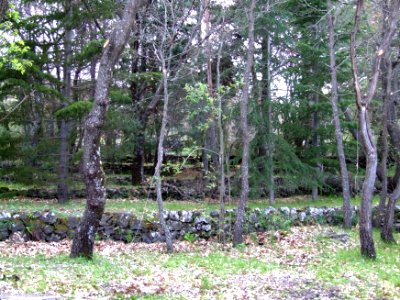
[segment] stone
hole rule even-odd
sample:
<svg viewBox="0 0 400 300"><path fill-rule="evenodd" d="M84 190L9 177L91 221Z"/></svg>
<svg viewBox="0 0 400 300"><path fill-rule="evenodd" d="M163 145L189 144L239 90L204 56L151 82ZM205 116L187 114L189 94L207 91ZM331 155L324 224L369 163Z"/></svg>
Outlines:
<svg viewBox="0 0 400 300"><path fill-rule="evenodd" d="M279 211L283 214L287 216L290 216L290 212L291 212L289 208L287 207L283 207L279 208Z"/></svg>
<svg viewBox="0 0 400 300"><path fill-rule="evenodd" d="M39 219L41 217L42 213L39 211L35 211L31 216L32 219Z"/></svg>
<svg viewBox="0 0 400 300"><path fill-rule="evenodd" d="M0 241L3 241L8 239L10 235L8 230L0 230Z"/></svg>
<svg viewBox="0 0 400 300"><path fill-rule="evenodd" d="M71 216L69 218L68 216L67 224L68 228L73 229L73 230L77 228L79 226L79 222L80 222L79 218Z"/></svg>
<svg viewBox="0 0 400 300"><path fill-rule="evenodd" d="M193 222L193 213L189 211L179 211L179 221L183 222L184 223L189 223Z"/></svg>
<svg viewBox="0 0 400 300"><path fill-rule="evenodd" d="M54 232L54 230L53 226L47 225L45 225L43 229L43 232L47 235L49 235Z"/></svg>
<svg viewBox="0 0 400 300"><path fill-rule="evenodd" d="M131 223L130 228L133 230L138 231L143 229L143 226L141 221L137 219L133 219L135 220L131 220Z"/></svg>
<svg viewBox="0 0 400 300"><path fill-rule="evenodd" d="M18 220L11 225L11 229L12 233L23 231L25 230L25 226L24 225L21 221Z"/></svg>
<svg viewBox="0 0 400 300"><path fill-rule="evenodd" d="M11 218L11 214L9 212L3 211L1 212L0 213L0 221L5 220L10 220Z"/></svg>
<svg viewBox="0 0 400 300"><path fill-rule="evenodd" d="M179 213L176 211L170 211L168 215L168 219L172 221L179 221Z"/></svg>
<svg viewBox="0 0 400 300"><path fill-rule="evenodd" d="M115 234L115 231L113 226L107 226L103 227L100 229L103 233L105 236L109 237L114 234Z"/></svg>
<svg viewBox="0 0 400 300"><path fill-rule="evenodd" d="M129 214L121 214L118 219L117 224L120 228L124 229L128 228L130 221L131 215Z"/></svg>
<svg viewBox="0 0 400 300"><path fill-rule="evenodd" d="M22 243L26 241L27 239L27 235L22 232L18 231L13 233L9 236L9 241L13 243Z"/></svg>
<svg viewBox="0 0 400 300"><path fill-rule="evenodd" d="M301 223L305 222L306 218L307 218L307 214L304 212L300 212L299 217L300 222L303 222Z"/></svg>
<svg viewBox="0 0 400 300"><path fill-rule="evenodd" d="M52 212L44 212L46 213L42 214L41 219L43 221L47 224L55 224L57 221L57 216Z"/></svg>
<svg viewBox="0 0 400 300"><path fill-rule="evenodd" d="M314 218L323 217L324 215L324 210L322 208L318 208L310 207L307 210L308 216L309 214L312 218L316 219Z"/></svg>
<svg viewBox="0 0 400 300"><path fill-rule="evenodd" d="M207 232L211 231L211 229L212 229L210 224L206 224L201 226L201 230Z"/></svg>
<svg viewBox="0 0 400 300"><path fill-rule="evenodd" d="M152 243L159 242L161 239L161 234L158 232L150 232L143 235L143 242L148 243Z"/></svg>
<svg viewBox="0 0 400 300"><path fill-rule="evenodd" d="M101 226L105 226L110 224L111 223L110 221L112 220L112 216L108 214L103 214L99 224Z"/></svg>
<svg viewBox="0 0 400 300"><path fill-rule="evenodd" d="M269 207L264 210L264 214L267 216L270 214L272 214L276 212L277 211L276 209L272 207Z"/></svg>
<svg viewBox="0 0 400 300"><path fill-rule="evenodd" d="M250 214L249 218L249 222L252 224L256 224L258 221L258 217L256 213L254 212Z"/></svg>
<svg viewBox="0 0 400 300"><path fill-rule="evenodd" d="M169 229L172 231L179 231L183 228L183 224L181 222L175 221L168 221L167 226L168 224Z"/></svg>
<svg viewBox="0 0 400 300"><path fill-rule="evenodd" d="M46 237L46 241L51 242L58 242L63 239L58 235L53 233L51 235Z"/></svg>
<svg viewBox="0 0 400 300"><path fill-rule="evenodd" d="M214 218L218 218L220 213L219 212L218 210L214 210L210 212L210 217Z"/></svg>

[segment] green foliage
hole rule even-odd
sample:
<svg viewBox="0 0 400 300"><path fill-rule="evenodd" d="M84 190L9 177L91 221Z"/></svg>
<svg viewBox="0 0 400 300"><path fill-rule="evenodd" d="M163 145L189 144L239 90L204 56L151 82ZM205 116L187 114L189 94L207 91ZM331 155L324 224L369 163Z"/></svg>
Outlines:
<svg viewBox="0 0 400 300"><path fill-rule="evenodd" d="M20 14L11 6L7 13L7 22L0 22L0 53L2 54L0 57L0 69L7 68L15 70L23 74L26 72L26 69L32 66L32 61L25 56L30 50L23 40L19 37L18 32L13 26L14 22L18 24L21 20Z"/></svg>
<svg viewBox="0 0 400 300"><path fill-rule="evenodd" d="M273 231L280 230L287 231L289 230L293 223L292 219L288 216L280 213L275 213L267 216L264 214L260 220L264 220L259 224L264 228L269 231Z"/></svg>
<svg viewBox="0 0 400 300"><path fill-rule="evenodd" d="M138 73L129 74L129 75L127 79L132 81L133 82L143 84L143 83L150 84L154 84L158 82L162 79L162 73L160 72L136 72Z"/></svg>
<svg viewBox="0 0 400 300"><path fill-rule="evenodd" d="M191 243L193 243L197 240L197 236L193 233L188 232L187 234L186 232L183 238L186 242L187 241Z"/></svg>
<svg viewBox="0 0 400 300"><path fill-rule="evenodd" d="M110 91L110 99L112 104L121 105L127 104L131 104L132 103L132 99L130 95L124 91L119 89L114 89Z"/></svg>
<svg viewBox="0 0 400 300"><path fill-rule="evenodd" d="M80 53L77 54L75 59L82 62L91 60L94 57L100 54L101 54L105 40L103 39L99 39L101 40L92 40L87 43L81 50Z"/></svg>
<svg viewBox="0 0 400 300"><path fill-rule="evenodd" d="M72 120L80 120L84 118L90 111L92 109L93 103L90 101L76 101L66 107L63 108L55 112L55 116L59 119Z"/></svg>

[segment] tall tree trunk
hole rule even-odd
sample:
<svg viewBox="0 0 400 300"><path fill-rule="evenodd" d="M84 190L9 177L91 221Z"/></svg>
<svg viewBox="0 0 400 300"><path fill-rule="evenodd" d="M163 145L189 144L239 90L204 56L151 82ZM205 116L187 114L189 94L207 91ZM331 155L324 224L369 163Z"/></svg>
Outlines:
<svg viewBox="0 0 400 300"><path fill-rule="evenodd" d="M274 172L273 155L274 149L273 126L272 122L273 114L272 110L271 87L271 80L272 82L271 73L271 38L268 33L262 44L264 61L263 84L263 89L262 98L263 103L266 103L267 114L266 119L266 127L267 131L266 136L266 146L267 162L268 166L267 171L268 188L269 194L269 203L274 205L275 201L275 193ZM267 10L269 10L269 1ZM262 110L264 111L264 106Z"/></svg>
<svg viewBox="0 0 400 300"><path fill-rule="evenodd" d="M168 60L167 62L164 56L164 49L166 40L167 28L165 28L162 45L161 49L159 52L159 59L162 65L164 100L163 110L158 144L157 159L157 164L155 168L154 177L156 181L156 187L157 201L159 213L159 221L164 232L167 250L168 253L172 253L174 250L171 233L166 223L164 216L164 205L162 195L162 187L161 168L163 163L164 149L164 142L167 129L168 115L169 96L169 92L168 85L169 81L170 59L171 55L169 52ZM165 7L165 22L167 21L167 10Z"/></svg>
<svg viewBox="0 0 400 300"><path fill-rule="evenodd" d="M317 200L318 198L318 192L319 194L318 187L319 183L318 183L321 171L320 155L321 157L320 150L321 140L320 136L318 132L319 122L319 112L315 110L312 114L312 132L313 130L312 145L314 149L316 149L317 153L316 154L316 158L317 162L315 168L315 173L316 177L312 187L312 200ZM313 103L316 107L318 104L320 99L318 94L314 94L312 95L313 99Z"/></svg>
<svg viewBox="0 0 400 300"><path fill-rule="evenodd" d="M363 9L363 0L357 0L354 27L351 36L350 54L351 58L354 88L356 96L356 100L360 130L361 140L365 150L367 158L367 162L366 173L362 188L362 200L360 210L360 218L359 231L361 246L361 255L374 259L376 255L372 233L372 198L376 176L377 160L376 148L373 139L369 114L369 105L375 93L379 76L379 68L382 57L388 50L397 26L399 15L399 7L400 1L396 0L391 3L390 12L387 21L383 22L382 37L379 44L378 50L375 54L372 61L372 70L369 79L367 89L364 95L361 88L356 57L356 35L359 29L359 24Z"/></svg>
<svg viewBox="0 0 400 300"><path fill-rule="evenodd" d="M252 0L250 10L248 16L248 46L246 68L244 74L244 84L242 92L242 97L240 105L240 121L241 125L243 149L241 169L241 194L236 217L233 236L233 245L236 246L243 243L243 225L246 205L248 200L249 188L249 162L250 138L247 119L248 109L248 103L250 94L251 72L254 59L254 34L255 10L256 0Z"/></svg>
<svg viewBox="0 0 400 300"><path fill-rule="evenodd" d="M337 145L337 150L340 166L342 185L343 203L344 221L343 228L351 228L352 222L352 212L350 200L351 197L350 192L349 176L347 168L343 144L343 136L340 122L338 106L338 92L337 71L335 51L335 40L334 25L333 8L331 0L327 0L328 12L327 18L329 30L329 46L330 60L331 78L332 92L331 101L334 125L335 127L335 137Z"/></svg>
<svg viewBox="0 0 400 300"><path fill-rule="evenodd" d="M93 107L85 122L84 146L83 161L83 170L87 193L87 198L86 207L84 213L73 240L71 252L71 257L77 257L81 256L89 258L93 257L94 239L101 218L103 214L106 198L104 183L105 179L101 164L100 147L101 130L104 124L109 101L108 94L112 76L112 71L124 48L129 37L131 31L135 24L135 16L139 9L147 3L147 0L129 0L126 5L121 21L117 24L103 47L103 51L100 63L96 85L95 97Z"/></svg>
<svg viewBox="0 0 400 300"><path fill-rule="evenodd" d="M388 102L387 115L388 119L387 124L387 128L393 145L398 153L400 152L400 128L397 121L397 111L396 106L394 100L396 93L399 89L398 81L399 69L399 65L397 62L393 67L392 75L385 77L392 82L388 85L390 85L390 90L389 94L385 92ZM400 197L400 177L396 177L396 186L394 190L389 197L388 202L383 220L383 226L381 232L381 239L386 242L390 243L394 243L395 241L393 234L394 214L395 207L396 203ZM389 68L392 69L391 61ZM399 163L397 162L397 168Z"/></svg>
<svg viewBox="0 0 400 300"><path fill-rule="evenodd" d="M380 194L380 200L375 218L373 222L376 227L380 227L382 223L385 212L386 204L386 200L388 196L388 184L387 165L389 148L388 141L388 107L391 95L391 90L392 70L390 56L391 55L385 54L385 59L381 61L382 92L383 100L381 122L382 126L381 143L381 177L382 188Z"/></svg>
<svg viewBox="0 0 400 300"><path fill-rule="evenodd" d="M219 141L219 173L220 177L219 182L219 201L220 205L219 226L219 242L224 243L225 241L225 192L226 194L225 181L224 163L225 153L224 135L223 120L223 116L222 97L220 91L220 81L221 77L220 70L221 54L223 47L223 42L221 42L218 53L217 62L217 78L216 91L218 99L218 119Z"/></svg>
<svg viewBox="0 0 400 300"><path fill-rule="evenodd" d="M70 125L70 121L62 119L60 122L60 127L59 132L60 136L59 165L57 196L59 204L68 202L68 186L69 164L69 145ZM63 95L67 101L72 101L71 67L72 45L73 34L72 27L72 16L74 1L65 1L66 20L64 40L64 51L63 80L64 86L63 91ZM64 107L68 104L64 103Z"/></svg>

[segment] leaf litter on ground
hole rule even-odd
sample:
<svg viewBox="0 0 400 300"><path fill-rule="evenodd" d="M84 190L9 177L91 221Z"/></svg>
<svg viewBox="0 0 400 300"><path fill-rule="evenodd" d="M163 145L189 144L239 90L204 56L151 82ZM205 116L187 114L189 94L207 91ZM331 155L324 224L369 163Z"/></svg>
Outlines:
<svg viewBox="0 0 400 300"><path fill-rule="evenodd" d="M96 241L94 261L73 260L68 257L72 241L66 240L56 243L34 242L16 243L0 242L0 294L43 293L57 296L61 299L108 299L138 297L149 295L166 299L341 299L356 293L355 289L368 285L367 296L379 296L375 291L380 289L388 283L383 281L381 286L375 288L355 271L336 274L341 281L336 284L331 284L318 275L320 265L327 262L326 257L340 251L357 247L356 234L351 234L345 242L328 237L332 232L342 234L338 228L319 226L293 227L288 231L282 231L259 233L255 239L247 235L244 247L232 248L231 244L222 245L214 241L199 240L194 242L176 241L175 246L176 254L166 254L164 244L125 243L112 241ZM391 285L386 288L396 293L400 290ZM371 275L370 280L379 281Z"/></svg>

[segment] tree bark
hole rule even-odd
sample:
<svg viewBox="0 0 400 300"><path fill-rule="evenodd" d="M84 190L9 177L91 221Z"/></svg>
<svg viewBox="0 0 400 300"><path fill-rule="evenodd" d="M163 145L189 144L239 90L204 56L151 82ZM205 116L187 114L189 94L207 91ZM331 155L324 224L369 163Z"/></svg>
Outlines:
<svg viewBox="0 0 400 300"><path fill-rule="evenodd" d="M399 64L397 63L392 65L391 61L389 68L393 70L391 75L386 77L386 79L391 81L390 86L390 90L387 90L386 95L388 101L387 115L388 119L387 124L388 132L390 136L392 143L395 148L397 152L400 152L400 128L397 121L397 113L396 106L394 102L395 93L399 90L398 82L399 68ZM400 177L396 177L396 186L389 198L384 215L383 222L383 226L381 230L381 239L385 242L392 243L396 242L393 235L394 213L396 203L400 197ZM397 168L399 163L397 162Z"/></svg>
<svg viewBox="0 0 400 300"><path fill-rule="evenodd" d="M351 228L352 222L352 212L350 200L351 197L350 192L349 176L347 168L343 144L343 136L340 122L338 106L338 92L337 71L335 51L335 43L334 22L332 0L327 0L328 13L327 18L329 30L329 50L330 58L331 80L332 90L331 101L334 125L335 127L335 137L337 145L337 150L340 166L342 185L343 203L344 221L343 228Z"/></svg>
<svg viewBox="0 0 400 300"><path fill-rule="evenodd" d="M57 193L58 203L64 203L68 202L68 194L69 156L69 146L70 124L69 120L62 119L60 122L60 128L59 132L60 136L60 146L59 155L60 153L59 164L58 182ZM63 80L64 86L63 91L63 95L66 101L72 101L72 96L71 69L70 62L72 54L72 45L73 34L71 22L72 20L72 14L74 2L72 1L65 1L66 20L64 40L64 53ZM68 105L65 102L64 105Z"/></svg>
<svg viewBox="0 0 400 300"><path fill-rule="evenodd" d="M390 55L385 54L385 59L381 61L382 75L382 95L383 100L381 122L382 126L381 143L381 180L382 186L380 194L380 200L375 218L373 221L375 227L380 227L382 223L385 212L386 204L386 200L388 196L388 185L387 164L389 151L388 138L388 106L390 99L391 95L391 84L392 70L391 66Z"/></svg>
<svg viewBox="0 0 400 300"><path fill-rule="evenodd" d="M157 201L159 213L159 221L164 232L167 250L168 253L172 253L174 249L172 238L170 231L166 223L164 216L164 205L162 195L162 187L161 168L163 163L164 153L164 143L165 137L167 130L168 114L169 96L169 78L171 54L171 48L169 49L167 58L165 58L166 41L168 28L167 27L167 8L164 2L165 9L164 13L165 17L164 29L162 41L160 48L158 52L158 58L161 63L163 78L163 84L164 102L163 109L160 132L159 136L157 156L157 164L155 168L154 176L156 183L156 187Z"/></svg>
<svg viewBox="0 0 400 300"><path fill-rule="evenodd" d="M91 259L93 255L94 241L99 222L103 214L106 198L104 183L104 173L101 165L100 146L101 130L104 124L109 101L108 94L112 76L112 71L125 46L135 22L135 15L141 7L149 1L145 0L132 0L127 2L122 18L114 28L109 38L104 45L98 73L93 107L85 122L83 168L87 193L87 198L86 207L84 213L73 240L71 252L71 257L77 257L82 256Z"/></svg>
<svg viewBox="0 0 400 300"><path fill-rule="evenodd" d="M245 210L247 204L249 191L249 162L250 138L247 119L248 109L248 103L250 94L251 74L254 58L254 36L255 10L256 0L252 0L249 12L248 33L248 46L246 68L244 74L244 84L242 92L242 97L240 105L240 121L241 125L243 149L241 169L241 194L236 217L233 236L233 245L236 246L243 243L243 225Z"/></svg>
<svg viewBox="0 0 400 300"><path fill-rule="evenodd" d="M1 0L0 3L0 22L2 22L5 17L6 14L9 8L9 5L8 0Z"/></svg>
<svg viewBox="0 0 400 300"><path fill-rule="evenodd" d="M369 114L369 105L375 93L379 76L379 68L382 57L387 51L393 38L394 32L397 28L397 24L399 15L399 8L400 0L393 1L390 10L388 21L383 23L382 36L378 49L373 58L372 63L372 69L365 94L363 95L360 82L356 57L356 38L363 9L363 0L358 0L356 7L355 20L351 38L350 53L352 65L353 81L356 98L361 139L363 145L366 153L367 160L366 173L362 188L362 200L360 210L360 218L359 231L361 246L361 254L369 258L376 258L375 248L372 233L372 199L376 175L377 159L376 147L374 143L373 139Z"/></svg>
<svg viewBox="0 0 400 300"><path fill-rule="evenodd" d="M218 235L220 244L225 242L225 192L226 194L225 181L224 163L225 153L224 133L223 124L223 114L222 99L220 89L220 81L221 77L220 70L221 54L223 47L223 42L221 42L218 53L217 62L217 78L216 91L218 99L218 119L219 141L219 171L220 175L219 190L220 216L219 214L219 233Z"/></svg>

